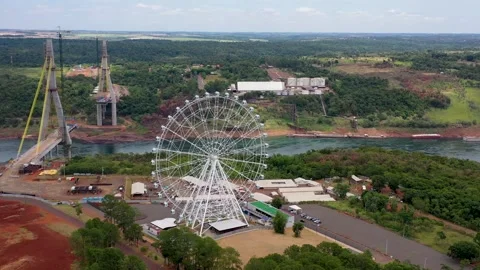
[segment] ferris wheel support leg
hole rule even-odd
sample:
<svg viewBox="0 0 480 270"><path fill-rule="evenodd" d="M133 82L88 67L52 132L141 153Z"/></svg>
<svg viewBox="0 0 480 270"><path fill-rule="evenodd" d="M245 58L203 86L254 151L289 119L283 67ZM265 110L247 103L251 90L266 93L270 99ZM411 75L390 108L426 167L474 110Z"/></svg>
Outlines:
<svg viewBox="0 0 480 270"><path fill-rule="evenodd" d="M205 205L205 208L201 222L200 235L202 235L205 222L206 214L209 209L208 205L209 203L212 187L214 180L216 169L216 165L218 161L218 159L211 159L211 165L209 175L209 180L208 193Z"/></svg>
<svg viewBox="0 0 480 270"><path fill-rule="evenodd" d="M191 200L187 201L187 202L182 212L182 215L185 215L185 213L189 212L189 213L188 217L186 217L186 222L187 228L190 224L188 223L192 222L192 230L195 226L196 221L192 215L196 207L197 201L193 198L196 198L200 193L202 188L197 185L196 185L191 195ZM202 171L200 175L200 179L203 179L208 170L209 162L208 162L206 163L205 163L202 169ZM196 190L196 194L194 196L194 194Z"/></svg>
<svg viewBox="0 0 480 270"><path fill-rule="evenodd" d="M223 167L222 167L220 162L218 162L219 171L220 171L222 175L222 179L224 179L226 183L226 189L228 194L232 196L230 200L230 203L234 209L233 208L234 215L235 215L237 219L242 219L244 220L248 227L250 225L249 224L244 214L240 205L237 200L230 184L230 182L228 182L228 178L224 171Z"/></svg>

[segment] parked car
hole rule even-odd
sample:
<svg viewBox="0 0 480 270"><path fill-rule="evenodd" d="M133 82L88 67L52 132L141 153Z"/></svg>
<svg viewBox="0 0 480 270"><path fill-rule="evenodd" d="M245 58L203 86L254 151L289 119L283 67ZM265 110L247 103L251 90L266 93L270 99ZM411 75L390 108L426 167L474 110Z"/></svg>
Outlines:
<svg viewBox="0 0 480 270"><path fill-rule="evenodd" d="M308 216L304 213L303 213L299 216L304 217Z"/></svg>
<svg viewBox="0 0 480 270"><path fill-rule="evenodd" d="M305 223L305 220L301 219L300 221L301 223Z"/></svg>
<svg viewBox="0 0 480 270"><path fill-rule="evenodd" d="M313 218L309 216L304 217L308 220L311 220Z"/></svg>
<svg viewBox="0 0 480 270"><path fill-rule="evenodd" d="M321 220L317 219L313 222L317 224L321 224L322 223Z"/></svg>

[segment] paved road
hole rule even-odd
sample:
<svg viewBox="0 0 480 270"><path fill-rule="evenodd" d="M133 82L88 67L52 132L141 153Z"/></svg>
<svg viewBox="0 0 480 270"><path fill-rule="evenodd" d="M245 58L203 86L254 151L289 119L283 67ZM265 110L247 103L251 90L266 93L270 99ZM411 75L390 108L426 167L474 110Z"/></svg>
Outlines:
<svg viewBox="0 0 480 270"><path fill-rule="evenodd" d="M453 260L447 256L417 242L404 238L397 234L375 225L319 205L301 205L303 212L311 216L316 217L322 220L322 224L319 228L312 222L305 220L306 226L334 238L332 232L336 234L336 239L358 249L362 250L371 249L388 254L401 261L407 261L422 266L426 265L427 269L440 269L443 264L447 265L456 269L460 266ZM298 215L295 219L299 219Z"/></svg>
<svg viewBox="0 0 480 270"><path fill-rule="evenodd" d="M85 223L75 218L70 216L59 210L55 208L51 205L38 200L25 198L0 197L0 199L19 201L29 204L37 206L55 215L60 217L65 220L78 227L83 227ZM137 252L131 247L124 244L120 243L115 246L120 249L124 254L129 255L135 255L139 257L147 266L149 270L160 269L165 269L160 266L148 258L143 256Z"/></svg>

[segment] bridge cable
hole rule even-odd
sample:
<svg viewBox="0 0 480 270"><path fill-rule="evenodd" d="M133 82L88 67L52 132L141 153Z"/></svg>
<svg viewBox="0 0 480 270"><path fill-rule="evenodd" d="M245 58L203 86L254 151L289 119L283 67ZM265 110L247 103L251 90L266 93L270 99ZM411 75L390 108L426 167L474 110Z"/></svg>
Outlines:
<svg viewBox="0 0 480 270"><path fill-rule="evenodd" d="M25 128L21 140L19 148L17 153L17 157L18 159L20 155L23 147L24 140L28 132L28 130L31 120L36 104L37 98L38 100L39 93L43 83L45 71L46 70L48 62L46 58L41 72L41 73L39 81L37 87L32 105L29 114Z"/></svg>
<svg viewBox="0 0 480 270"><path fill-rule="evenodd" d="M39 135L38 137L36 149L36 153L38 156L39 147L40 149L40 144L42 136L44 117L47 107L47 101L50 97L49 96L50 79L51 73L53 66L53 58L50 58L50 62L48 66L48 72L46 85L44 102L43 105L42 115L41 119ZM48 129L48 124L47 127Z"/></svg>

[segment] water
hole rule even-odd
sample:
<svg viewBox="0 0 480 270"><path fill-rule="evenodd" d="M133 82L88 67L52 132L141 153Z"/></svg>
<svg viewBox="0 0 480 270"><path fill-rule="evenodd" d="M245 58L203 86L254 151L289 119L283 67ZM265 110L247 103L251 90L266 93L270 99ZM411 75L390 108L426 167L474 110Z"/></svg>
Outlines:
<svg viewBox="0 0 480 270"><path fill-rule="evenodd" d="M417 140L393 138L379 139L359 139L337 138L323 138L319 139L278 137L266 139L270 146L267 153L273 154L276 153L290 155L301 153L314 149L335 148L355 148L363 146L372 146L409 151L417 151L429 154L473 160L480 162L480 142L467 142L460 140ZM103 154L124 153L141 153L150 152L156 145L154 141L148 142L135 142L108 144L91 144L75 141L72 150L73 155L90 155L99 153ZM20 140L12 139L14 140L0 140L0 162L4 162L12 158L16 157L18 147ZM34 145L34 141L29 140L24 142L24 151Z"/></svg>

